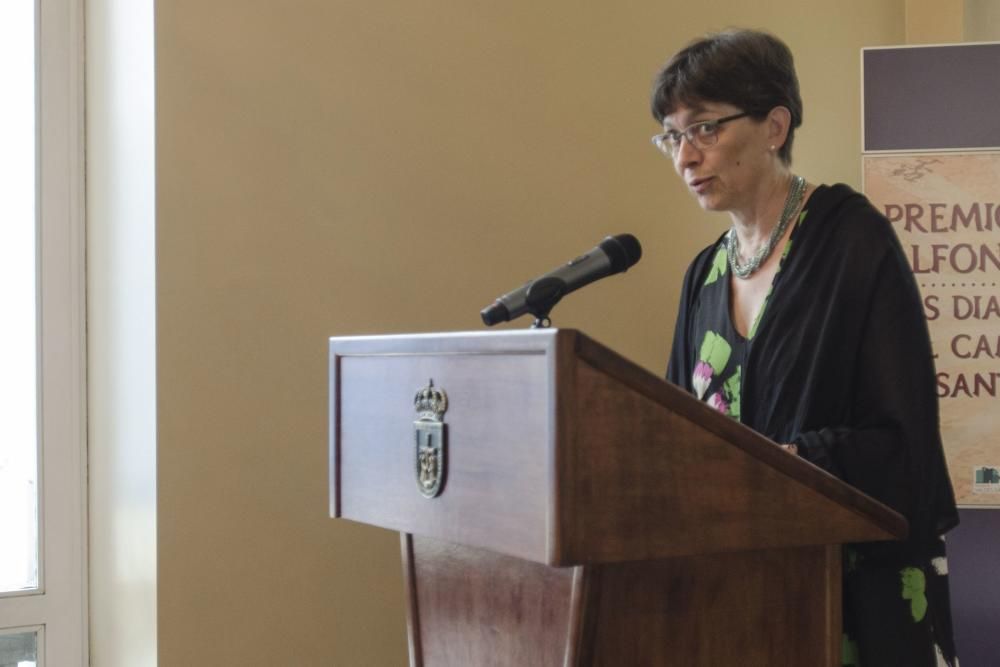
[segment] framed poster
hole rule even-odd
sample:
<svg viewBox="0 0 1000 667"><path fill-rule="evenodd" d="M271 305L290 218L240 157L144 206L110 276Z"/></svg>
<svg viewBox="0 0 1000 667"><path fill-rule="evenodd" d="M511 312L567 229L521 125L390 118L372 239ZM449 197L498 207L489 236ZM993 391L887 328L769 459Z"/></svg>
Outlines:
<svg viewBox="0 0 1000 667"><path fill-rule="evenodd" d="M995 84L1000 65L1000 43L967 44L863 49L862 56L863 100L863 174L865 195L889 218L903 246L920 288L935 355L942 437L957 501L962 506L1000 506L1000 112L1000 87Z"/></svg>
<svg viewBox="0 0 1000 667"><path fill-rule="evenodd" d="M895 155L867 155L864 159L865 190L869 198L888 218L897 232L920 288L935 355L942 435L957 500L962 505L1000 505L1000 152L956 154L934 153Z"/></svg>

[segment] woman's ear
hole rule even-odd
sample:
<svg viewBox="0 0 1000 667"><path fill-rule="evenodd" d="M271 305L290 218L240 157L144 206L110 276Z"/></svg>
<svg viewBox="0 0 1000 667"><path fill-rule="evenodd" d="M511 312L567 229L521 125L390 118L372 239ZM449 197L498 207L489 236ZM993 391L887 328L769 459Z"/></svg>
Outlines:
<svg viewBox="0 0 1000 667"><path fill-rule="evenodd" d="M768 139L770 145L775 147L780 150L786 141L791 124L791 113L789 109L783 106L777 106L770 111L767 118Z"/></svg>

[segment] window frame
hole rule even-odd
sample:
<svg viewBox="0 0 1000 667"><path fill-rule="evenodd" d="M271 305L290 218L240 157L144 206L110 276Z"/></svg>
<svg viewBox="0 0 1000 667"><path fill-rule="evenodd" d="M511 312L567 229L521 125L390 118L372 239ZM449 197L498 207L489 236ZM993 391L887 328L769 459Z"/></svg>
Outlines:
<svg viewBox="0 0 1000 667"><path fill-rule="evenodd" d="M42 626L39 665L88 666L87 549L87 508L85 232L83 0L36 0L36 188L38 335L39 587L23 594L9 594L0 599L0 628Z"/></svg>

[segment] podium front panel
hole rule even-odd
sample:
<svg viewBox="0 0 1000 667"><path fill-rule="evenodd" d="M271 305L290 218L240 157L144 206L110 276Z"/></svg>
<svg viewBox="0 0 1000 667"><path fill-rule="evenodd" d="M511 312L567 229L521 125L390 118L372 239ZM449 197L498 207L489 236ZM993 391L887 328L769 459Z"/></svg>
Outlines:
<svg viewBox="0 0 1000 667"><path fill-rule="evenodd" d="M331 429L334 442L334 515L391 529L493 550L536 561L545 561L553 430L551 409L552 373L544 347L540 349L493 350L486 353L444 353L393 351L385 353L335 353L331 356L333 384ZM415 394L432 383L434 388L447 393L447 410L443 416L445 434L443 481L439 496L426 498L418 487Z"/></svg>

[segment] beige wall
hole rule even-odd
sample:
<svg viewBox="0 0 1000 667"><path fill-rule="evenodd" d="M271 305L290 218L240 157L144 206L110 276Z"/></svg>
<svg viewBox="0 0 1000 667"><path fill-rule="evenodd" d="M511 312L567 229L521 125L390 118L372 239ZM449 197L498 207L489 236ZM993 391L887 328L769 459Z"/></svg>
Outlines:
<svg viewBox="0 0 1000 667"><path fill-rule="evenodd" d="M160 665L403 665L406 647L397 537L383 531L326 518L326 337L349 334L479 329L478 310L501 292L595 244L603 235L631 231L643 241L645 258L634 270L574 295L554 312L557 325L579 328L659 373L664 366L682 272L694 252L724 230L725 218L701 215L647 138L657 129L647 112L647 88L660 62L692 36L730 24L765 27L786 38L797 56L807 112L796 150L796 168L812 180L859 183L859 48L903 42L903 0L720 2L704 5L642 1L622 3L449 1L340 3L329 0L161 0L156 7L158 367L158 620Z"/></svg>
<svg viewBox="0 0 1000 667"><path fill-rule="evenodd" d="M905 0L905 35L907 44L929 44L958 43L962 42L965 25L966 6L970 0Z"/></svg>
<svg viewBox="0 0 1000 667"><path fill-rule="evenodd" d="M907 44L941 44L973 42L1000 41L1000 0L905 0L905 39Z"/></svg>
<svg viewBox="0 0 1000 667"><path fill-rule="evenodd" d="M964 9L964 37L965 41L979 42L984 41L1000 41L1000 0L965 0Z"/></svg>

